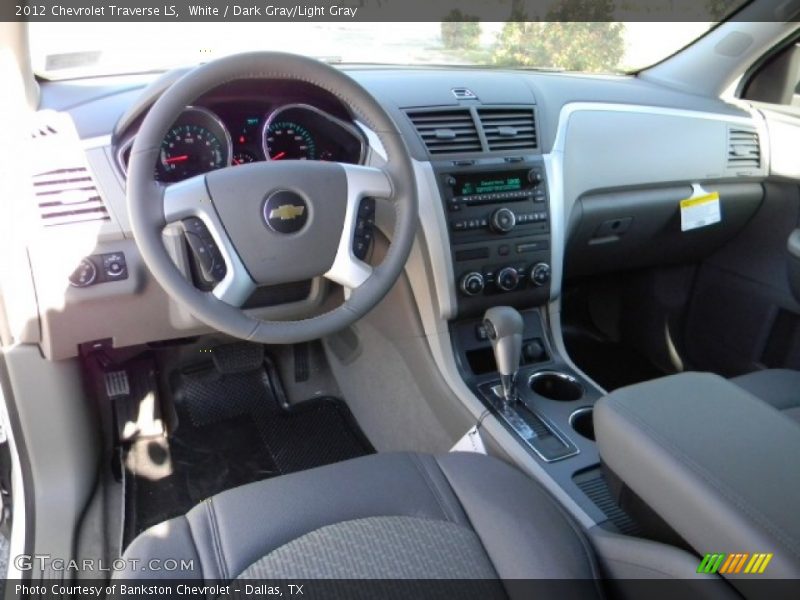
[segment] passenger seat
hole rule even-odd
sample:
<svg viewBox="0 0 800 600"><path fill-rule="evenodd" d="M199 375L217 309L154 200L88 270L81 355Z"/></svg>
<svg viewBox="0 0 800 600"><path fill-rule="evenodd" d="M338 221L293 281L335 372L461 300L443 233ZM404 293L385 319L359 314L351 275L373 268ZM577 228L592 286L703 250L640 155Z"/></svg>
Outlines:
<svg viewBox="0 0 800 600"><path fill-rule="evenodd" d="M779 410L796 422L800 425L800 371L785 369L767 369L732 378L732 382Z"/></svg>

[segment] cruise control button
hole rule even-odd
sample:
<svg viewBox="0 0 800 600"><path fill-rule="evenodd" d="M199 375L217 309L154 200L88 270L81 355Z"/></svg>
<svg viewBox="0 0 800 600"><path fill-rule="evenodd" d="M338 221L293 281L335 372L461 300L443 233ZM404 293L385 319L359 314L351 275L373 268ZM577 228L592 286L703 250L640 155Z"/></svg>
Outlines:
<svg viewBox="0 0 800 600"><path fill-rule="evenodd" d="M361 201L358 212L358 216L363 217L368 217L374 215L375 209L375 203L374 199L370 198L365 198Z"/></svg>
<svg viewBox="0 0 800 600"><path fill-rule="evenodd" d="M363 260L366 256L368 249L368 244L365 240L357 238L354 243L353 248L353 253L359 260Z"/></svg>
<svg viewBox="0 0 800 600"><path fill-rule="evenodd" d="M200 238L200 236L188 231L185 234L190 247L197 258L201 268L205 274L209 274L211 272L214 262L214 257L206 241Z"/></svg>

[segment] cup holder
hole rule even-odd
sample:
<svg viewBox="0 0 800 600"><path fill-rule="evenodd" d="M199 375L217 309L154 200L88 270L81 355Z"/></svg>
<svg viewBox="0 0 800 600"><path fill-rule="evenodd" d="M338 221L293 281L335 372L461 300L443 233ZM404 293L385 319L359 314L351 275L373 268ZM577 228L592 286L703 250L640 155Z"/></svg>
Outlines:
<svg viewBox="0 0 800 600"><path fill-rule="evenodd" d="M575 432L583 437L593 441L595 440L595 436L593 420L593 409L590 407L584 407L573 412L570 416L569 422Z"/></svg>
<svg viewBox="0 0 800 600"><path fill-rule="evenodd" d="M578 400L583 397L584 391L583 387L578 380L574 377L565 373L553 371L543 371L532 375L529 380L529 385L532 391L542 397L558 401L573 401Z"/></svg>

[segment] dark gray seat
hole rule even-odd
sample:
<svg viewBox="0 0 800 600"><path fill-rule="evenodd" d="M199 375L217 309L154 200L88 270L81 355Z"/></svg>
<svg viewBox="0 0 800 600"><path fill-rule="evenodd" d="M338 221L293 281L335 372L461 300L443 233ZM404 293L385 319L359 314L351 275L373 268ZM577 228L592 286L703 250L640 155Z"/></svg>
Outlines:
<svg viewBox="0 0 800 600"><path fill-rule="evenodd" d="M394 579L586 579L591 594L600 594L593 580L599 577L593 553L583 532L544 489L517 470L500 461L483 455L455 453L435 457L415 454L392 453L374 455L239 487L216 495L187 513L143 532L127 549L124 557L139 559L138 568L115 574L122 578L194 577L209 580L231 580L239 578L300 579L328 578L345 579L377 578ZM191 560L194 568L181 572L140 570L151 559Z"/></svg>
<svg viewBox="0 0 800 600"><path fill-rule="evenodd" d="M769 369L751 373L733 378L732 382L781 411L796 422L800 423L800 371L784 369Z"/></svg>

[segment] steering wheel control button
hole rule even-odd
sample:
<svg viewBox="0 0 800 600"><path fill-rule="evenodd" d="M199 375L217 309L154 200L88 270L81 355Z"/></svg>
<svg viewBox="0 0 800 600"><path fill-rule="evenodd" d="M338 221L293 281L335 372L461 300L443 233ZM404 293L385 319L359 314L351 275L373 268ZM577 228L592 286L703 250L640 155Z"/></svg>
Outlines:
<svg viewBox="0 0 800 600"><path fill-rule="evenodd" d="M96 282L98 273L97 267L90 258L85 258L80 261L78 266L75 270L69 277L69 281L72 286L81 288L90 286Z"/></svg>
<svg viewBox="0 0 800 600"><path fill-rule="evenodd" d="M374 226L375 204L374 198L363 198L360 202L357 213L354 238L352 248L354 256L360 260L364 260L369 252L370 245L374 236Z"/></svg>
<svg viewBox="0 0 800 600"><path fill-rule="evenodd" d="M186 234L187 241L197 260L199 265L204 273L209 273L213 267L213 256L203 239L196 234L188 232Z"/></svg>
<svg viewBox="0 0 800 600"><path fill-rule="evenodd" d="M460 284L460 288L463 293L468 296L474 296L483 292L485 285L484 278L479 272L471 272L464 275L461 279Z"/></svg>
<svg viewBox="0 0 800 600"><path fill-rule="evenodd" d="M204 279L208 282L219 283L225 276L227 272L227 267L219 249L204 222L196 217L191 217L181 221L184 231L185 237Z"/></svg>
<svg viewBox="0 0 800 600"><path fill-rule="evenodd" d="M263 217L268 227L277 233L290 234L300 231L306 225L309 210L306 202L298 193L288 190L274 191L267 199L263 208Z"/></svg>

